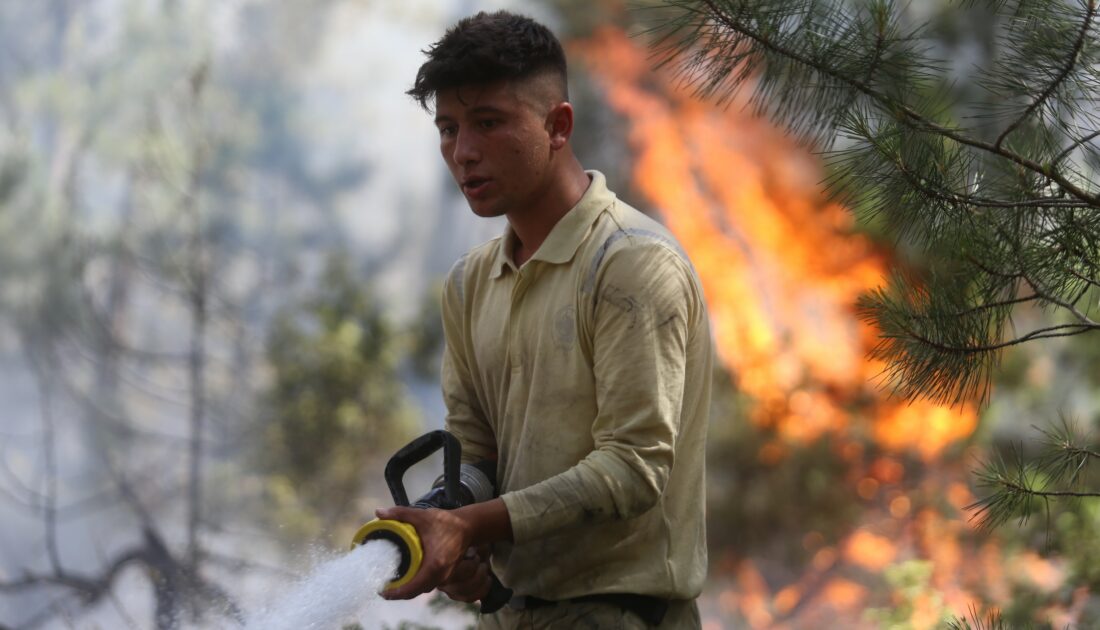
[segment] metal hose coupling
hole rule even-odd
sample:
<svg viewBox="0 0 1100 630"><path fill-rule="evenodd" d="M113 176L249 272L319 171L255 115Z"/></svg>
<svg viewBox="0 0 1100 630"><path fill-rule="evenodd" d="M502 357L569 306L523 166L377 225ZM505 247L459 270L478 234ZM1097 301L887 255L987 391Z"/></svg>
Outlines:
<svg viewBox="0 0 1100 630"><path fill-rule="evenodd" d="M490 500L494 497L494 485L485 472L476 465L465 463L460 466L459 479L459 493L458 502L463 506ZM432 490L412 505L415 507L442 507L438 498L444 493L445 475L440 475L433 483Z"/></svg>

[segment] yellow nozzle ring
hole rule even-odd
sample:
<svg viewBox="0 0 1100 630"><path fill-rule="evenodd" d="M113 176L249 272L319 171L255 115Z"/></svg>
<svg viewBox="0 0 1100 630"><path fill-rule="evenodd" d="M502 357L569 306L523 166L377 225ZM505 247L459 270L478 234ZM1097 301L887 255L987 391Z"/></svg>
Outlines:
<svg viewBox="0 0 1100 630"><path fill-rule="evenodd" d="M382 519L374 519L361 527L354 536L351 547L352 549L371 540L385 540L389 541L397 546L401 557L395 579L386 584L385 589L387 590L399 587L410 581L417 573L423 560L423 549L415 528L410 524L394 520Z"/></svg>

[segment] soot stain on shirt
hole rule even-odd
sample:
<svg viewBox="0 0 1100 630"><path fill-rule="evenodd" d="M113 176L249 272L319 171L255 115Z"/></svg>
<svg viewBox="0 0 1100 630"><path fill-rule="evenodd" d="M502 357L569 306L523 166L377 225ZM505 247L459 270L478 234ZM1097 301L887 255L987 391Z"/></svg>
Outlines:
<svg viewBox="0 0 1100 630"><path fill-rule="evenodd" d="M677 320L679 314L673 313L667 317L657 324L656 328L661 328L673 323Z"/></svg>
<svg viewBox="0 0 1100 630"><path fill-rule="evenodd" d="M602 520L603 515L603 511L597 507L587 506L582 506L582 520L587 523L593 523Z"/></svg>
<svg viewBox="0 0 1100 630"><path fill-rule="evenodd" d="M630 317L630 323L628 328L633 328L638 324L638 319L642 313L642 304L633 296L626 293L626 291L615 285L610 285L602 292L602 298L620 310L625 314Z"/></svg>

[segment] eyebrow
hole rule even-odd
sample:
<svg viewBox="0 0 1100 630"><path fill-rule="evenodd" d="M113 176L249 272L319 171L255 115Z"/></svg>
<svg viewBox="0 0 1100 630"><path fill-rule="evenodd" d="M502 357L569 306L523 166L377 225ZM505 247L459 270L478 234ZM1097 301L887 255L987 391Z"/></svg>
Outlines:
<svg viewBox="0 0 1100 630"><path fill-rule="evenodd" d="M505 110L492 106L488 105L483 105L472 108L468 113L475 114L491 113L498 114L504 114Z"/></svg>
<svg viewBox="0 0 1100 630"><path fill-rule="evenodd" d="M481 105L470 109L466 113L475 115L488 113L502 115L508 113L504 110L490 105ZM435 123L438 124L442 122L454 122L456 118L446 115L437 115L435 118Z"/></svg>

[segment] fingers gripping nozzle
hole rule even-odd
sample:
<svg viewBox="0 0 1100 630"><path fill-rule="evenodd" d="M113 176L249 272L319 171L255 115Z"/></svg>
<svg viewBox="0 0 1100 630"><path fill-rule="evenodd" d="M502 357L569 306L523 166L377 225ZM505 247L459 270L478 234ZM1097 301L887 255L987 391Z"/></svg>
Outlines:
<svg viewBox="0 0 1100 630"><path fill-rule="evenodd" d="M374 519L361 527L353 537L352 549L373 540L384 540L390 542L396 546L400 555L399 562L394 578L384 586L387 590L399 587L410 581L417 574L423 559L423 550L420 539L414 527L410 524L394 520L382 519Z"/></svg>
<svg viewBox="0 0 1100 630"><path fill-rule="evenodd" d="M457 439L447 431L439 430L430 432L414 440L397 452L389 461L385 469L385 478L396 506L410 506L403 480L404 474L412 466L441 448L444 452L444 474L437 478L431 490L412 503L412 507L424 509L436 508L448 510L492 499L496 495L493 480L495 473L490 462L482 465L461 464L461 446ZM393 520L375 519L363 525L353 537L352 548L372 540L386 540L396 545L400 554L399 565L393 580L386 585L386 589L397 588L412 580L420 568L423 558L423 547L415 528L410 524ZM492 612L508 601L512 591L502 586L493 575L493 585L490 595L484 598L492 603L488 608L483 599L483 612Z"/></svg>
<svg viewBox="0 0 1100 630"><path fill-rule="evenodd" d="M353 537L352 549L372 540L386 540L397 546L400 554L400 561L393 580L386 585L387 590L402 586L413 578L419 569L423 558L423 548L418 534L411 524L394 520L374 519L361 527ZM457 506L466 505L491 499L493 495L493 486L486 472L474 465L462 463ZM413 507L425 509L430 508L446 509L447 502L442 476L435 481L431 490L413 503Z"/></svg>

